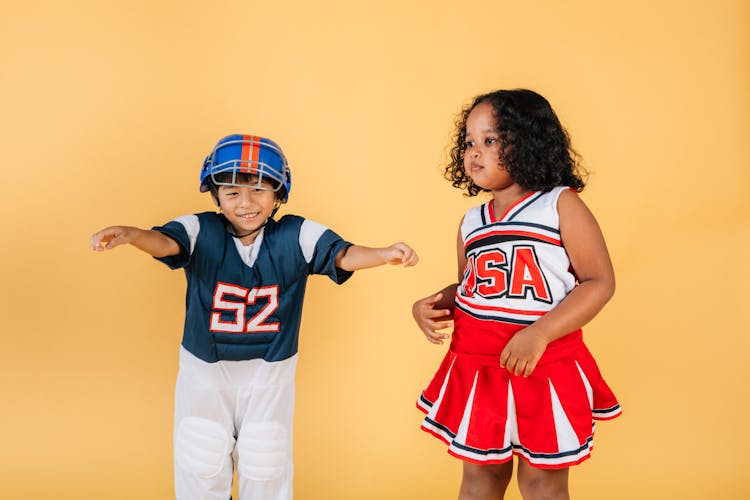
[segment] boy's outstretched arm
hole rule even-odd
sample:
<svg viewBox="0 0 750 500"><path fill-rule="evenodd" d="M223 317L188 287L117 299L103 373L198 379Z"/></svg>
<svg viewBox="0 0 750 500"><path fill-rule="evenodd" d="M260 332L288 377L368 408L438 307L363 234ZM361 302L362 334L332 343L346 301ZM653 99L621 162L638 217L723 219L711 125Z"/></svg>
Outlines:
<svg viewBox="0 0 750 500"><path fill-rule="evenodd" d="M99 231L91 236L91 248L95 251L99 251L110 250L118 246L125 244L130 244L143 251L157 258L180 254L180 247L174 240L163 234L152 230L146 230L130 226L110 226Z"/></svg>
<svg viewBox="0 0 750 500"><path fill-rule="evenodd" d="M341 269L348 271L353 271L388 264L396 265L401 264L405 267L413 266L417 264L419 259L415 251L406 244L399 242L388 247L378 248L372 248L355 245L352 245L342 250L337 256L335 260L335 265Z"/></svg>

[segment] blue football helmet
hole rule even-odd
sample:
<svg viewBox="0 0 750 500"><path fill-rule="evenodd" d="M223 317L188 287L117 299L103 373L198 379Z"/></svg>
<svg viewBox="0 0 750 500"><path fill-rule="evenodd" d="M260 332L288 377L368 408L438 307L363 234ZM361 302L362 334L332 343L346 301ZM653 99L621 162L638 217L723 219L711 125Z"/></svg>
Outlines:
<svg viewBox="0 0 750 500"><path fill-rule="evenodd" d="M214 186L227 185L233 186L240 185L247 185L237 183L237 173L245 173L255 175L259 180L251 186L260 189L268 189L261 184L265 180L270 180L274 187L273 191L277 192L279 201L283 203L287 202L291 186L291 173L284 155L279 145L267 138L256 136L234 134L225 137L218 141L211 152L204 161L200 176L200 191L205 192L209 190L209 180ZM232 173L230 180L221 182L214 177L221 173Z"/></svg>

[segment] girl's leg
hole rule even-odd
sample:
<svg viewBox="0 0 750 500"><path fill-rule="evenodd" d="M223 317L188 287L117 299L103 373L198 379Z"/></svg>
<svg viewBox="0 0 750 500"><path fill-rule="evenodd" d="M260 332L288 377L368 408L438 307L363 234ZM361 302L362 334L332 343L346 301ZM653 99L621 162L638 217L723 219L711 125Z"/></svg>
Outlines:
<svg viewBox="0 0 750 500"><path fill-rule="evenodd" d="M569 468L557 469L546 469L536 468L530 465L524 460L519 460L518 473L518 482L520 491L524 500L569 500L568 482L569 472Z"/></svg>
<svg viewBox="0 0 750 500"><path fill-rule="evenodd" d="M513 468L513 462L511 461L501 464L491 464L481 465L465 461L464 460L462 481L459 493L459 500L498 500L504 498L504 494L512 476Z"/></svg>

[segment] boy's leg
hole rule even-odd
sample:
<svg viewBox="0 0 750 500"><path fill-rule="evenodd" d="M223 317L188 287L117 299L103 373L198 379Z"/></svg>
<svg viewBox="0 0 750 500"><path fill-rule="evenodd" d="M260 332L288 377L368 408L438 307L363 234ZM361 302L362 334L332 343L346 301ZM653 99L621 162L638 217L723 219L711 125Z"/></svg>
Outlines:
<svg viewBox="0 0 750 500"><path fill-rule="evenodd" d="M522 497L526 500L544 499L555 500L569 500L568 482L569 472L569 468L555 469L543 469L534 467L530 465L524 460L519 460L518 473L518 482Z"/></svg>
<svg viewBox="0 0 750 500"><path fill-rule="evenodd" d="M240 500L292 500L293 467L292 454L292 431L294 408L294 375L296 364L296 357L279 362L267 363L261 367L255 384L251 389L238 431L236 450Z"/></svg>
<svg viewBox="0 0 750 500"><path fill-rule="evenodd" d="M513 462L509 461L501 464L487 464L481 465L466 461L463 461L463 473L461 485L459 493L459 500L498 500L503 498L508 485L512 476L513 468Z"/></svg>
<svg viewBox="0 0 750 500"><path fill-rule="evenodd" d="M234 398L221 387L217 366L202 361L183 350L180 356L180 369L177 380L175 398L174 456L175 492L177 500L226 500L230 499L233 474L232 451L235 445L234 426L232 418Z"/></svg>

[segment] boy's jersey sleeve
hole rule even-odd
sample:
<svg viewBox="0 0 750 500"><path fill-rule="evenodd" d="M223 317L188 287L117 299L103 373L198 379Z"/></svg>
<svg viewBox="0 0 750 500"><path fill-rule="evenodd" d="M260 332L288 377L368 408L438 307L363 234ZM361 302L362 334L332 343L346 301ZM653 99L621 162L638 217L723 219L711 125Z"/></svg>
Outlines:
<svg viewBox="0 0 750 500"><path fill-rule="evenodd" d="M189 264L191 259L200 228L199 218L195 215L185 215L174 219L163 226L156 226L151 229L161 233L176 241L180 248L180 252L176 255L168 256L155 259L165 264L172 269L184 268Z"/></svg>
<svg viewBox="0 0 750 500"><path fill-rule="evenodd" d="M304 220L300 229L299 244L308 267L310 274L326 275L333 281L338 284L345 282L353 273L336 267L335 262L336 256L344 249L353 244L343 239L337 234L321 224L308 220Z"/></svg>

